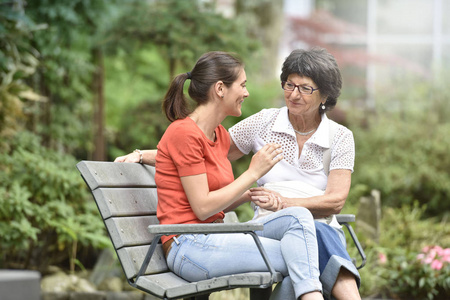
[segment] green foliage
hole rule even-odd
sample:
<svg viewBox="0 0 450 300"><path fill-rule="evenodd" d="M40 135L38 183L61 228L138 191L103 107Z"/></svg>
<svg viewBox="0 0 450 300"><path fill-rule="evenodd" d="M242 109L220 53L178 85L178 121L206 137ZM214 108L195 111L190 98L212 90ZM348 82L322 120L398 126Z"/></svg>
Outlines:
<svg viewBox="0 0 450 300"><path fill-rule="evenodd" d="M104 247L110 243L104 232L104 226L98 215L95 205L87 191L84 182L75 169L76 160L72 156L41 147L39 138L33 134L25 131L18 134L9 142L10 151L0 151L0 233L2 240L0 247L0 268L17 267L32 267L44 270L50 264L60 263L68 259L76 259L77 253L73 251L74 245L91 246L95 248Z"/></svg>
<svg viewBox="0 0 450 300"><path fill-rule="evenodd" d="M450 127L448 117L450 110L446 104L449 100L449 88L437 80L433 82L418 82L412 79L401 88L395 89L386 87L382 90L389 90L393 92L386 94L380 93L376 115L365 116L365 126L356 126L352 128L355 138L357 152L355 173L353 177L353 185L361 185L380 190L382 195L383 204L399 207L403 204L412 204L416 199L421 204L427 204L428 215L441 214L450 211L450 203L448 199L450 195L450 174L448 170L450 166L450 157L447 152L450 147L450 141L447 137ZM440 77L446 78L444 74Z"/></svg>
<svg viewBox="0 0 450 300"><path fill-rule="evenodd" d="M172 79L178 67L190 68L198 57L205 52L213 50L232 51L245 55L257 49L258 43L253 39L249 39L246 35L244 19L228 19L217 13L211 2L192 0L179 1L175 0L145 2L141 1L130 1L128 5L124 6L121 14L116 23L116 27L111 30L111 40L122 44L121 48L132 51L145 43L155 45L162 56L168 64L170 77Z"/></svg>
<svg viewBox="0 0 450 300"><path fill-rule="evenodd" d="M43 26L43 30L34 32L31 38L31 43L39 54L39 66L36 73L26 81L37 93L46 97L47 101L32 106L27 112L28 117L27 128L43 137L43 144L54 149L60 149L86 157L92 148L92 116L94 111L92 102L93 94L93 74L97 70L98 64L93 55L94 49L99 47L100 39L110 12L110 7L116 1L59 0L61 1L43 0L41 1L28 1L26 8L26 15L34 22Z"/></svg>
<svg viewBox="0 0 450 300"><path fill-rule="evenodd" d="M443 263L442 268L437 270L435 266L417 259L422 249L430 245L440 245L444 248L450 248L450 226L446 220L430 219L423 220L425 207L420 207L417 202L413 206L405 205L400 208L385 207L383 211L380 227L381 234L379 244L358 235L359 239L363 243L367 257L367 264L360 272L362 279L361 294L366 295L380 294L397 299L446 299L445 297L450 292L449 277L450 267L448 260L448 254L441 259ZM349 247L352 258L357 256L355 249ZM356 232L360 233L357 227Z"/></svg>
<svg viewBox="0 0 450 300"><path fill-rule="evenodd" d="M40 100L40 97L31 90L23 80L33 74L38 66L38 54L35 48L31 44L32 33L41 28L34 23L24 12L23 6L25 2L19 1L15 1L15 3L0 3L0 110L0 137L13 135L15 131L21 128L25 116L23 112L24 100ZM1 147L7 146L0 142Z"/></svg>
<svg viewBox="0 0 450 300"><path fill-rule="evenodd" d="M383 283L383 287L386 293L392 296L403 299L427 299L431 300L436 299L446 299L450 292L450 262L444 262L442 269L433 268L432 265L423 262L417 258L419 254L417 250L413 252L397 251L400 253L393 254L385 261L391 265L388 268L380 270L378 274Z"/></svg>

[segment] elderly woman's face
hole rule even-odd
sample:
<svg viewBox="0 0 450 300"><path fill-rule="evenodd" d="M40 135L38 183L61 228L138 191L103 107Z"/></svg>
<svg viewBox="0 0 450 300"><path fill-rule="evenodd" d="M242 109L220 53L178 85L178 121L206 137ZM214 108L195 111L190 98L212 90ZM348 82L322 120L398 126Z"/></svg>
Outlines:
<svg viewBox="0 0 450 300"><path fill-rule="evenodd" d="M300 114L309 114L318 113L319 106L322 101L320 91L316 90L312 93L300 93L299 88L297 87L293 91L289 91L285 89L284 93L285 101L290 113L295 115ZM298 86L311 87L315 89L319 88L317 86L311 78L303 76L296 74L290 74L287 79L287 83L290 83Z"/></svg>

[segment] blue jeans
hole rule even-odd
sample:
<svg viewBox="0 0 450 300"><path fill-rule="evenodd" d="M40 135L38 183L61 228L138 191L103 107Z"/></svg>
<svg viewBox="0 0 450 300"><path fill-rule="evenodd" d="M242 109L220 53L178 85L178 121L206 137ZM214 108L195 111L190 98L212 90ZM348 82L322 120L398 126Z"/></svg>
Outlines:
<svg viewBox="0 0 450 300"><path fill-rule="evenodd" d="M346 245L345 234L341 229L337 229L323 223L315 221L315 222L319 253L319 259L320 279L323 286L323 292L325 299L335 299L331 296L331 292L337 280L338 275L341 269L344 268L351 272L354 276L358 287L360 286L360 276L357 269L351 260L346 249Z"/></svg>
<svg viewBox="0 0 450 300"><path fill-rule="evenodd" d="M316 232L313 218L309 210L301 207L291 207L273 213L265 217L252 222L264 223L264 230L257 233L274 269L285 276L283 282L279 284L272 295L272 299L278 299L282 300L295 299L306 293L323 290L319 278L319 268ZM196 235L186 234L179 237L174 242L167 258L168 267L176 274L189 281L197 281L225 275L239 273L269 271L252 237L244 234L222 234Z"/></svg>

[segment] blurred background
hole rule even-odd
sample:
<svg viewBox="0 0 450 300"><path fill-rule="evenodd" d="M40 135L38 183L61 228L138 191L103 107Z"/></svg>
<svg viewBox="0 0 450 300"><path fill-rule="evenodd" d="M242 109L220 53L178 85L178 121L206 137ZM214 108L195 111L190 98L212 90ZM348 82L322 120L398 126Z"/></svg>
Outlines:
<svg viewBox="0 0 450 300"><path fill-rule="evenodd" d="M79 160L110 160L134 150L155 148L168 123L161 111L161 102L171 78L190 70L199 56L206 51L217 50L237 52L245 62L250 96L243 106L241 118L228 117L223 124L226 128L264 108L282 106L284 101L279 79L281 64L290 51L297 48L324 47L336 57L344 78L344 86L336 107L328 116L353 130L356 146L356 159L351 191L343 212L356 214L358 222L354 226L368 257L367 265L361 271L363 297L406 299L447 299L450 294L450 156L450 106L450 0L117 0L0 0L0 269L29 269L39 271L44 277L57 271L69 274L87 274L110 243L94 203L75 167ZM240 220L245 221L252 217L252 209L245 204L237 210ZM249 157L233 163L236 177L248 167ZM245 291L235 291L214 299L245 299ZM349 252L357 258L357 251L349 245Z"/></svg>

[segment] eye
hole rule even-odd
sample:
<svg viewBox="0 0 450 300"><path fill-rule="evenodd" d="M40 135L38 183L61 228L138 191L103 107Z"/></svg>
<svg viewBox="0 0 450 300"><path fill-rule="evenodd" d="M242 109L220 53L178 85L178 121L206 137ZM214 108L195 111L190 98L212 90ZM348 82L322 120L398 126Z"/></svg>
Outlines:
<svg viewBox="0 0 450 300"><path fill-rule="evenodd" d="M312 87L306 86L301 86L300 88L302 92L309 93L310 93L312 89L310 88Z"/></svg>
<svg viewBox="0 0 450 300"><path fill-rule="evenodd" d="M292 89L296 86L293 84L288 82L285 84L285 88L290 89Z"/></svg>

